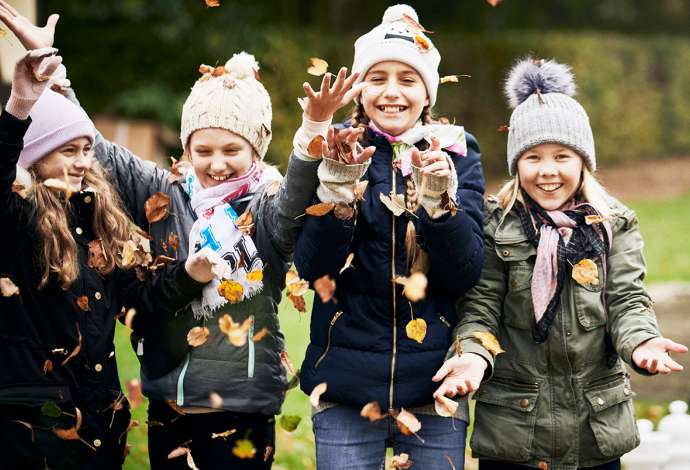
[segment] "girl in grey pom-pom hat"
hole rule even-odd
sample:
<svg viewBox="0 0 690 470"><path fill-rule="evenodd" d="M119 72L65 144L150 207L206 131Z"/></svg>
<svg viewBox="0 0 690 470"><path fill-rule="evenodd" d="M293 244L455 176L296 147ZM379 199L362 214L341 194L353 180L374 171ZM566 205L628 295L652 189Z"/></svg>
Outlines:
<svg viewBox="0 0 690 470"><path fill-rule="evenodd" d="M683 370L670 356L669 352L687 352L687 348L661 336L643 282L646 269L642 252L643 244L635 214L608 194L592 175L596 165L593 136L586 111L573 97L576 85L569 67L555 62L527 58L516 63L506 80L506 93L513 108L507 146L509 172L513 177L488 204L485 228L487 248L484 268L477 286L466 295L461 306L462 316L455 333L464 348L480 338L481 351L470 357L475 366L459 373L460 378L473 382L494 377L481 385L474 396L477 403L471 447L481 470L545 468L574 469L620 469L620 457L639 443L631 399L633 395L624 364L645 375Z"/></svg>

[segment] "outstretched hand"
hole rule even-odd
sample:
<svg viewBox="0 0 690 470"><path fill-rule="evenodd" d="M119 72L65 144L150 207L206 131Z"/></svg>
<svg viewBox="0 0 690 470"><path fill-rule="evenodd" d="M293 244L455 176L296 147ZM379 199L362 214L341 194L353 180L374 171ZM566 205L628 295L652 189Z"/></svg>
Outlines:
<svg viewBox="0 0 690 470"><path fill-rule="evenodd" d="M459 394L464 395L472 392L478 389L487 367L487 361L478 354L470 353L464 353L459 356L455 355L451 358L445 361L441 368L439 369L432 379L435 382L443 381L433 395L435 399L441 396L454 397Z"/></svg>
<svg viewBox="0 0 690 470"><path fill-rule="evenodd" d="M436 176L449 176L451 169L447 155L440 148L440 142L438 138L432 135L430 148L424 152L420 152L416 147L412 147L411 157L412 163L415 167L420 168L423 174L432 174Z"/></svg>
<svg viewBox="0 0 690 470"><path fill-rule="evenodd" d="M639 367L646 370L651 373L656 373L667 374L671 372L683 370L683 366L676 362L670 357L669 352L687 353L688 348L667 338L657 337L649 340L636 347L632 355L633 362Z"/></svg>
<svg viewBox="0 0 690 470"><path fill-rule="evenodd" d="M372 157L376 149L373 145L363 149L357 140L364 134L365 128L353 128L353 127L337 130L330 126L327 135L327 140L322 143L322 156L331 159L342 162L346 164L360 164L364 163Z"/></svg>
<svg viewBox="0 0 690 470"><path fill-rule="evenodd" d="M366 87L366 83L363 82L353 86L360 73L354 73L347 77L347 67L342 67L338 73L332 86L331 87L332 74L328 73L324 75L319 92L314 91L309 83L305 82L303 88L307 96L303 106L304 112L307 118L313 121L322 122L331 119L335 112L349 103Z"/></svg>
<svg viewBox="0 0 690 470"><path fill-rule="evenodd" d="M59 14L54 14L50 15L45 26L39 27L30 22L27 18L22 15L5 0L0 0L0 19L15 35L24 47L28 50L40 49L53 46L56 25L59 19Z"/></svg>

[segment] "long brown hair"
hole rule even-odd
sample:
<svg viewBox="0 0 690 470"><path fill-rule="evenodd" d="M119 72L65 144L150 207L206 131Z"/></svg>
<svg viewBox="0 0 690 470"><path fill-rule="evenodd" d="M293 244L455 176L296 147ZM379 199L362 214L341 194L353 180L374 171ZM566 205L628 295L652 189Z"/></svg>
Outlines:
<svg viewBox="0 0 690 470"><path fill-rule="evenodd" d="M42 275L38 288L43 288L49 280L51 274L55 274L62 288L67 291L79 276L79 265L77 245L70 229L67 215L70 208L70 202L60 194L42 184L35 165L29 169L32 179L32 186L29 198L33 206L33 214L41 244ZM89 188L95 192L92 196L94 209L92 229L97 239L101 240L106 258L104 267L98 270L100 274L108 275L117 267L124 268L119 255L125 242L130 239L135 230L135 226L126 214L119 196L97 162L93 162L92 166L86 173L83 184L85 188Z"/></svg>

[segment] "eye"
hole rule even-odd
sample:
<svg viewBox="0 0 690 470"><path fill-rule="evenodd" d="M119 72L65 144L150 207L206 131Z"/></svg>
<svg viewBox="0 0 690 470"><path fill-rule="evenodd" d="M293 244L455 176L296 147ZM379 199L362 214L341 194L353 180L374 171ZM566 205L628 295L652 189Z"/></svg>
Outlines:
<svg viewBox="0 0 690 470"><path fill-rule="evenodd" d="M557 160L567 160L571 158L571 156L563 153L564 154L557 154L555 158Z"/></svg>
<svg viewBox="0 0 690 470"><path fill-rule="evenodd" d="M369 78L366 80L373 83L380 83L384 81L382 77L378 76L374 76Z"/></svg>
<svg viewBox="0 0 690 470"><path fill-rule="evenodd" d="M529 154L523 157L523 158L528 161L534 162L539 160L539 156L535 154Z"/></svg>

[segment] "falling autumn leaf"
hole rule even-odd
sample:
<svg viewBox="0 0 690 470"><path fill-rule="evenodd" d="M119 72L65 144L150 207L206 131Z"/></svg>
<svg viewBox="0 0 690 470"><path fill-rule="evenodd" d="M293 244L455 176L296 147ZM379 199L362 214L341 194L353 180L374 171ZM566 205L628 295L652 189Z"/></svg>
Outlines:
<svg viewBox="0 0 690 470"><path fill-rule="evenodd" d="M125 267L131 267L135 263L137 247L135 242L131 240L127 240L122 246L121 257L121 264Z"/></svg>
<svg viewBox="0 0 690 470"><path fill-rule="evenodd" d="M378 402L370 402L363 406L360 412L360 416L368 419L372 422L382 419L387 415L382 414L380 406Z"/></svg>
<svg viewBox="0 0 690 470"><path fill-rule="evenodd" d="M287 432L291 432L295 431L302 419L300 416L292 415L282 415L279 421L281 428Z"/></svg>
<svg viewBox="0 0 690 470"><path fill-rule="evenodd" d="M335 208L335 203L317 203L306 208L305 211L306 214L318 217L324 216L330 212Z"/></svg>
<svg viewBox="0 0 690 470"><path fill-rule="evenodd" d="M444 417L454 417L459 405L457 402L445 396L442 395L435 399L435 410L438 415Z"/></svg>
<svg viewBox="0 0 690 470"><path fill-rule="evenodd" d="M67 429L55 428L52 429L53 433L60 439L65 440L81 440L81 437L78 432L81 426L82 422L82 416L81 412L79 408L75 407L75 425L72 427Z"/></svg>
<svg viewBox="0 0 690 470"><path fill-rule="evenodd" d="M169 174L167 179L170 184L172 184L183 179L184 177L183 172L182 174L181 168L186 162L181 162L170 155L171 165Z"/></svg>
<svg viewBox="0 0 690 470"><path fill-rule="evenodd" d="M399 455L393 455L391 459L391 464L393 468L398 469L410 469L413 465L413 461L409 460L409 455L406 453L402 453Z"/></svg>
<svg viewBox="0 0 690 470"><path fill-rule="evenodd" d="M416 434L421 428L421 423L412 413L401 408L401 410L396 417L396 423L401 431L404 435L408 435Z"/></svg>
<svg viewBox="0 0 690 470"><path fill-rule="evenodd" d="M356 183L354 191L355 201L356 202L360 201L364 199L364 194L368 185L368 180L363 180L365 181L360 181Z"/></svg>
<svg viewBox="0 0 690 470"><path fill-rule="evenodd" d="M249 329L253 321L251 317L244 320L242 324L235 322L229 314L224 314L218 321L219 328L227 337L230 344L236 347L243 347L246 343Z"/></svg>
<svg viewBox="0 0 690 470"><path fill-rule="evenodd" d="M225 439L231 435L235 434L236 433L236 429L232 428L234 429L229 429L223 432L219 433L212 433L211 436L212 439L221 438Z"/></svg>
<svg viewBox="0 0 690 470"><path fill-rule="evenodd" d="M396 217L399 216L405 212L405 205L404 196L401 194L395 194L391 193L388 197L382 193L380 193L380 200Z"/></svg>
<svg viewBox="0 0 690 470"><path fill-rule="evenodd" d="M299 296L291 294L288 294L288 298L291 302L296 310L301 313L306 313L306 303L303 296Z"/></svg>
<svg viewBox="0 0 690 470"><path fill-rule="evenodd" d="M318 408L319 403L321 395L326 392L327 388L327 383L323 382L315 386L310 394L309 398L310 402L314 408Z"/></svg>
<svg viewBox="0 0 690 470"><path fill-rule="evenodd" d="M90 311L89 302L89 300L87 296L81 296L76 299L76 302L79 307L82 311Z"/></svg>
<svg viewBox="0 0 690 470"><path fill-rule="evenodd" d="M216 7L220 7L220 0L205 0L207 7L211 8Z"/></svg>
<svg viewBox="0 0 690 470"><path fill-rule="evenodd" d="M157 192L147 199L144 205L145 214L149 223L154 223L165 219L169 214L169 207L171 199L168 195L162 192Z"/></svg>
<svg viewBox="0 0 690 470"><path fill-rule="evenodd" d="M492 6L492 7L496 7L498 5L503 1L501 0L486 0L488 4Z"/></svg>
<svg viewBox="0 0 690 470"><path fill-rule="evenodd" d="M170 452L167 457L169 460L172 459L180 457L186 455L189 451L190 450L186 447L177 447Z"/></svg>
<svg viewBox="0 0 690 470"><path fill-rule="evenodd" d="M189 330L187 337L187 343L193 347L197 347L203 345L207 340L210 333L209 329L206 327L196 326Z"/></svg>
<svg viewBox="0 0 690 470"><path fill-rule="evenodd" d="M69 184L65 180L61 179L54 178L50 178L43 181L43 185L48 188L59 193L64 193L67 199L71 198L73 192Z"/></svg>
<svg viewBox="0 0 690 470"><path fill-rule="evenodd" d="M583 286L595 286L599 285L598 271L596 263L589 259L583 259L573 266L572 271L572 278L579 284Z"/></svg>
<svg viewBox="0 0 690 470"><path fill-rule="evenodd" d="M238 282L233 280L228 279L224 279L220 284L217 289L218 293L227 300L231 303L236 303L241 301L243 297L244 293L244 289L242 285Z"/></svg>
<svg viewBox="0 0 690 470"><path fill-rule="evenodd" d="M46 374L53 372L53 364L51 360L50 359L46 359L46 360L44 363L43 369L43 373Z"/></svg>
<svg viewBox="0 0 690 470"><path fill-rule="evenodd" d="M427 332L427 325L424 319L420 318L416 318L416 319L409 321L406 326L406 331L407 337L411 339L416 341L421 344Z"/></svg>
<svg viewBox="0 0 690 470"><path fill-rule="evenodd" d="M460 74L458 75L448 75L440 78L440 84L451 83L459 83L460 76L461 77L472 78L470 77L472 76L464 74Z"/></svg>
<svg viewBox="0 0 690 470"><path fill-rule="evenodd" d="M541 470L548 470L548 463L542 460L538 462L538 468Z"/></svg>
<svg viewBox="0 0 690 470"><path fill-rule="evenodd" d="M585 222L587 225L591 225L604 222L609 219L600 215L586 215L584 218Z"/></svg>
<svg viewBox="0 0 690 470"><path fill-rule="evenodd" d="M328 303L332 299L336 289L336 285L335 280L331 279L329 275L324 275L314 281L314 291L318 294L320 298L323 303Z"/></svg>
<svg viewBox="0 0 690 470"><path fill-rule="evenodd" d="M253 459L256 453L256 449L253 444L251 440L247 439L241 439L236 441L235 445L232 450L233 455L240 459Z"/></svg>
<svg viewBox="0 0 690 470"><path fill-rule="evenodd" d="M354 258L354 253L350 253L347 257L345 263L341 269L340 268L339 274L341 274L347 269L352 267L352 262Z"/></svg>
<svg viewBox="0 0 690 470"><path fill-rule="evenodd" d="M263 328L253 335L252 340L255 343L260 341L264 338L265 338L268 333L268 329L265 327Z"/></svg>
<svg viewBox="0 0 690 470"><path fill-rule="evenodd" d="M25 200L28 196L28 192L25 186L22 184L14 182L12 185L12 192L17 194Z"/></svg>
<svg viewBox="0 0 690 470"><path fill-rule="evenodd" d="M344 202L338 202L335 206L334 211L334 215L340 220L349 220L353 218L355 214L355 208Z"/></svg>
<svg viewBox="0 0 690 470"><path fill-rule="evenodd" d="M107 264L107 257L105 253L105 249L103 245L102 239L95 239L88 243L88 260L87 264L89 268L94 269L100 271L106 268Z"/></svg>
<svg viewBox="0 0 690 470"><path fill-rule="evenodd" d="M126 385L127 391L127 398L130 404L130 408L134 408L140 405L143 401L142 386L141 381L137 378L133 378L128 381Z"/></svg>
<svg viewBox="0 0 690 470"><path fill-rule="evenodd" d="M497 129L497 131L502 132L506 132L510 131L510 127L507 125L500 125Z"/></svg>
<svg viewBox="0 0 690 470"><path fill-rule="evenodd" d="M450 197L448 191L444 191L441 195L441 208L450 212L451 216L455 216L457 212L457 205L454 199Z"/></svg>
<svg viewBox="0 0 690 470"><path fill-rule="evenodd" d="M326 139L321 135L317 135L309 142L307 150L310 157L314 157L314 158L323 156L323 145Z"/></svg>
<svg viewBox="0 0 690 470"><path fill-rule="evenodd" d="M307 70L307 73L316 76L322 76L327 72L328 68L328 64L325 60L315 57L309 58L310 64Z"/></svg>
<svg viewBox="0 0 690 470"><path fill-rule="evenodd" d="M500 354L505 352L501 347L496 337L492 334L488 332L482 332L478 331L472 333L472 336L480 341L481 345L495 357Z"/></svg>
<svg viewBox="0 0 690 470"><path fill-rule="evenodd" d="M247 273L246 277L247 281L252 282L261 282L263 279L263 271L261 270L255 270L248 273Z"/></svg>
<svg viewBox="0 0 690 470"><path fill-rule="evenodd" d="M11 279L3 276L0 280L0 292L3 297L10 297L15 295L19 295L19 288L15 285Z"/></svg>
<svg viewBox="0 0 690 470"><path fill-rule="evenodd" d="M404 286L403 293L411 302L416 302L424 298L426 294L426 288L428 284L428 280L424 274L420 272L414 272L408 277L400 276L395 279L396 283Z"/></svg>
<svg viewBox="0 0 690 470"><path fill-rule="evenodd" d="M248 209L235 220L235 224L238 229L244 234L250 236L254 235L255 229L255 225L253 219L253 215L251 209Z"/></svg>
<svg viewBox="0 0 690 470"><path fill-rule="evenodd" d="M278 193L280 189L281 183L280 181L274 181L269 184L266 187L264 194L267 197L271 197Z"/></svg>
<svg viewBox="0 0 690 470"><path fill-rule="evenodd" d="M223 400L221 396L216 392L211 392L209 395L209 400L212 408L217 409L221 409L223 406Z"/></svg>
<svg viewBox="0 0 690 470"><path fill-rule="evenodd" d="M83 338L78 323L76 323L76 328L78 336L78 340L77 344L74 348L61 363L61 366L65 367L64 366L80 353L82 346L82 342Z"/></svg>
<svg viewBox="0 0 690 470"><path fill-rule="evenodd" d="M288 351L282 351L280 354L281 362L285 368L288 372L296 375L296 371L291 361L287 352Z"/></svg>

